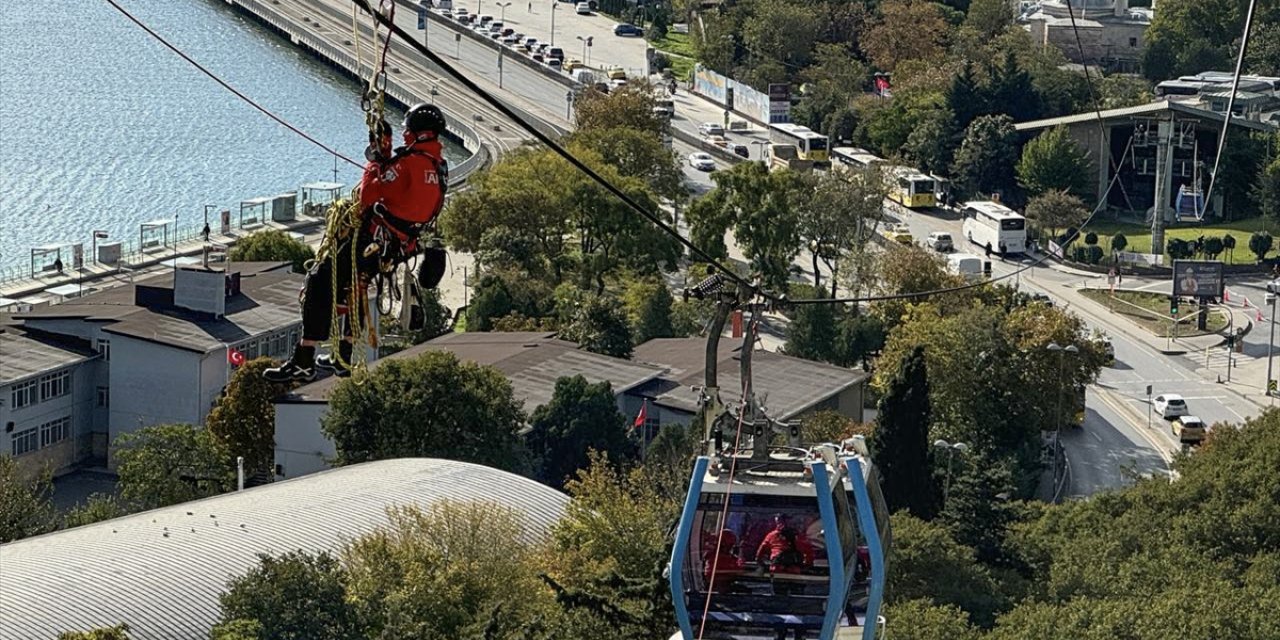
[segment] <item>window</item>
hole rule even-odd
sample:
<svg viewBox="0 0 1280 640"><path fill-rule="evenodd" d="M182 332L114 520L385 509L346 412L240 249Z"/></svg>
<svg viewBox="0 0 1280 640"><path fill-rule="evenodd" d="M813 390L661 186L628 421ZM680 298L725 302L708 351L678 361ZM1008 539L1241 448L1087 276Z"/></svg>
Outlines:
<svg viewBox="0 0 1280 640"><path fill-rule="evenodd" d="M248 342L247 353L247 359L251 360L260 356L260 343L256 340Z"/></svg>
<svg viewBox="0 0 1280 640"><path fill-rule="evenodd" d="M1136 37L1130 37L1129 40L1129 46L1135 48L1138 46L1138 41Z"/></svg>
<svg viewBox="0 0 1280 640"><path fill-rule="evenodd" d="M32 380L14 386L12 390L11 405L14 410L19 409L39 402L36 395L37 381Z"/></svg>
<svg viewBox="0 0 1280 640"><path fill-rule="evenodd" d="M101 387L97 387L97 406L103 408L109 408L110 404L110 400L109 387Z"/></svg>
<svg viewBox="0 0 1280 640"><path fill-rule="evenodd" d="M70 393L71 374L71 370L65 370L60 372L43 376L39 379L40 389L40 401L46 401L66 395Z"/></svg>
<svg viewBox="0 0 1280 640"><path fill-rule="evenodd" d="M16 457L36 450L38 447L38 431L34 427L20 432L15 433L12 439L12 455Z"/></svg>
<svg viewBox="0 0 1280 640"><path fill-rule="evenodd" d="M100 338L96 342L95 350L103 356L103 360L109 362L110 360L110 340Z"/></svg>
<svg viewBox="0 0 1280 640"><path fill-rule="evenodd" d="M70 438L71 417L67 416L46 423L40 426L40 444L41 448L47 447Z"/></svg>

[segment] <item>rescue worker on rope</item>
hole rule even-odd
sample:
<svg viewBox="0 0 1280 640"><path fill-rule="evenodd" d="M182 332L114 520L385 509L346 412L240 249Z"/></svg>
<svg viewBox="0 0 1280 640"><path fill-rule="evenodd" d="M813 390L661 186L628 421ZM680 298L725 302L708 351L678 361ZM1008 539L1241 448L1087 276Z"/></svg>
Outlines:
<svg viewBox="0 0 1280 640"><path fill-rule="evenodd" d="M317 366L344 376L350 374L354 336L350 327L359 320L352 315L366 313L368 285L380 278L388 279L397 267L419 253L418 237L443 208L448 172L439 137L446 129L446 119L435 105L419 104L408 110L403 123L404 146L391 150L391 127L383 121L371 135L364 174L359 189L359 220L354 233L348 232L345 237L328 237L314 266L307 275L302 295L302 337L288 362L264 372L264 377L273 382L308 381L315 379ZM419 287L434 288L443 276L446 258L443 249L428 248L418 272ZM315 357L316 345L330 338L333 320L346 307L344 339L339 343L338 352ZM357 280L353 297L353 274ZM346 302L354 299L356 309Z"/></svg>

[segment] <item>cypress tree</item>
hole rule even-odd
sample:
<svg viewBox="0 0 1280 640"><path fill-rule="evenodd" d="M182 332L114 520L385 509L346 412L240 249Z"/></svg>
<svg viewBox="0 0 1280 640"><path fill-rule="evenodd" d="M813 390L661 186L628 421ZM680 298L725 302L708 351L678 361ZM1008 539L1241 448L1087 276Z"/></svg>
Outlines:
<svg viewBox="0 0 1280 640"><path fill-rule="evenodd" d="M876 427L870 442L874 462L879 468L883 481L883 492L890 511L906 509L914 516L929 520L935 514L937 502L937 486L930 469L928 436L930 415L929 388L923 347L917 346L903 362L880 401Z"/></svg>

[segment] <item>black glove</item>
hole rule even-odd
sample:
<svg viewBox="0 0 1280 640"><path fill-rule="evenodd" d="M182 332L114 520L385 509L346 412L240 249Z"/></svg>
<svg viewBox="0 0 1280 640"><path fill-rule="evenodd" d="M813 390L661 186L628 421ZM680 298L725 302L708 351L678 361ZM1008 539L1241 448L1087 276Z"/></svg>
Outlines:
<svg viewBox="0 0 1280 640"><path fill-rule="evenodd" d="M424 290L437 288L445 273L447 256L443 247L430 246L425 248L419 267L417 275L418 284Z"/></svg>
<svg viewBox="0 0 1280 640"><path fill-rule="evenodd" d="M447 194L448 190L449 167L447 160L442 159L437 166L437 173L442 195Z"/></svg>

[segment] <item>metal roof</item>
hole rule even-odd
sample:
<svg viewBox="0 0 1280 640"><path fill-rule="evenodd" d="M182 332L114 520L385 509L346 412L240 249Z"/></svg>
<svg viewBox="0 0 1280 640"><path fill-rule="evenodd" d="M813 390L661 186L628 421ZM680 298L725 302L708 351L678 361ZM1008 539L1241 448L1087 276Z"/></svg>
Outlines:
<svg viewBox="0 0 1280 640"><path fill-rule="evenodd" d="M66 343L28 334L17 327L6 325L5 321L0 321L0 387L90 359L93 354Z"/></svg>
<svg viewBox="0 0 1280 640"><path fill-rule="evenodd" d="M387 507L415 504L425 506L445 499L489 501L523 513L530 540L542 538L563 514L570 499L562 493L524 477L479 465L440 459L394 459L355 465L0 545L0 640L48 640L65 631L129 624L134 640L205 638L219 616L218 597L229 580L254 566L259 553L276 554L298 549L310 551L329 550L387 523Z"/></svg>
<svg viewBox="0 0 1280 640"><path fill-rule="evenodd" d="M516 399L523 402L525 411L530 412L551 400L556 382L560 377L581 375L591 383L609 381L615 394L619 394L663 375L663 368L585 351L572 342L556 339L553 332L465 332L447 334L379 361L413 357L428 351L449 351L461 360L495 367L510 381ZM325 402L340 379L329 377L297 389L283 402ZM376 361L371 368L379 366Z"/></svg>
<svg viewBox="0 0 1280 640"><path fill-rule="evenodd" d="M788 420L801 414L852 386L862 384L870 376L866 373L766 351L753 351L752 356L752 371L757 395L764 398L770 414L778 420ZM698 392L691 387L703 385L705 362L705 340L701 338L653 339L636 347L633 359L669 368L669 375L663 376L679 383L653 398L656 404L689 413L697 412ZM721 339L718 365L718 380L722 400L727 406L740 401L741 387L739 347L728 339Z"/></svg>
<svg viewBox="0 0 1280 640"><path fill-rule="evenodd" d="M1148 104L1100 111L1101 119L1106 120L1124 119L1135 116L1148 116L1162 112L1174 112L1221 123L1224 118L1222 114L1191 106L1172 100L1162 100ZM1035 131L1061 125L1067 125L1085 123L1096 121L1099 117L1097 113L1092 111L1083 113L1053 118L1018 123L1014 125L1016 131ZM1262 123L1237 117L1231 119L1232 124L1261 131L1273 131L1275 128Z"/></svg>

